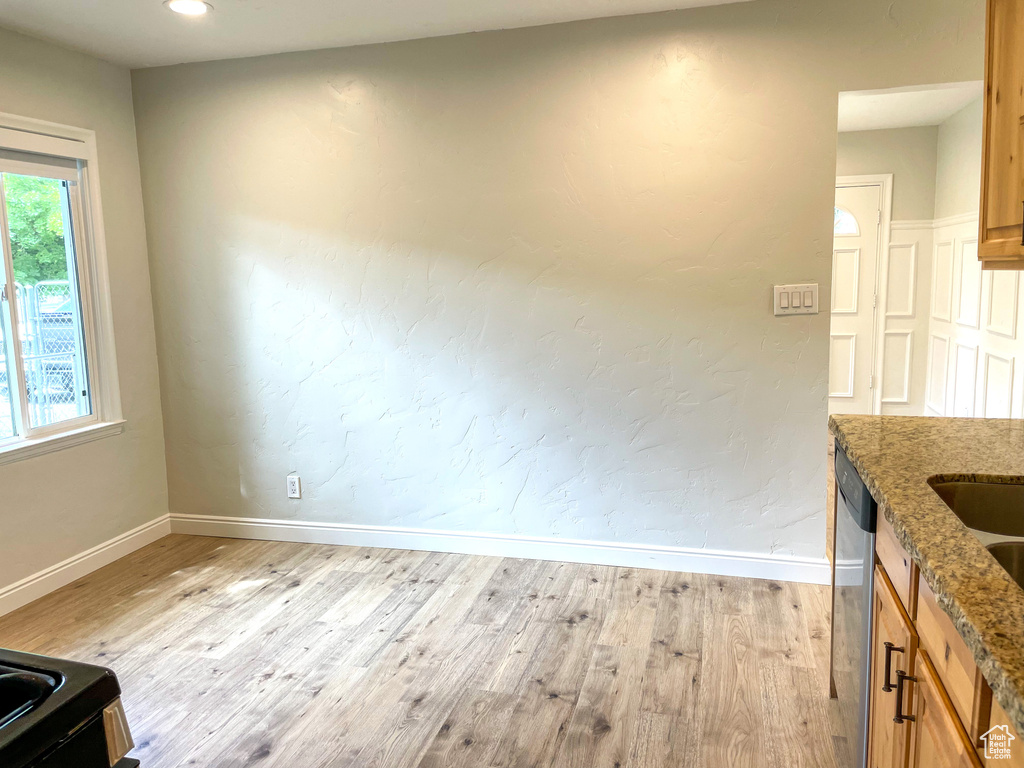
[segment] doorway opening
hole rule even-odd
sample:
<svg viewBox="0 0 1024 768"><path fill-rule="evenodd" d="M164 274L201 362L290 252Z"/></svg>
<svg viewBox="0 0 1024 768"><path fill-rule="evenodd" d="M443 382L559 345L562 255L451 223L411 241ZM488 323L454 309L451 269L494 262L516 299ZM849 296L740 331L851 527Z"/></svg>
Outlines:
<svg viewBox="0 0 1024 768"><path fill-rule="evenodd" d="M978 215L981 163L982 83L967 82L839 94L839 108L832 282L829 393L829 413L1024 417L1024 328L1024 302L1016 272L983 274L977 256Z"/></svg>

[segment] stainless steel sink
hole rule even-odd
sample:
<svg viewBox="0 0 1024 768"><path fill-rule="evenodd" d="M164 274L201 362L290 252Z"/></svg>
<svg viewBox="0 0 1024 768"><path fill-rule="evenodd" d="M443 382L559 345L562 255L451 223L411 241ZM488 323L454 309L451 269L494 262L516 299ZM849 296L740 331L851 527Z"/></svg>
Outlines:
<svg viewBox="0 0 1024 768"><path fill-rule="evenodd" d="M1024 539L1024 483L953 481L933 479L928 481L935 491L965 525L977 533L990 534L986 536L979 536L986 545L1010 538Z"/></svg>
<svg viewBox="0 0 1024 768"><path fill-rule="evenodd" d="M1020 586L1024 589L1024 542L1012 541L992 544L986 547L999 563Z"/></svg>
<svg viewBox="0 0 1024 768"><path fill-rule="evenodd" d="M997 561L1020 586L1024 589L1024 483L1010 482L945 481L940 478L931 478L929 483L938 495L971 532L982 542Z"/></svg>

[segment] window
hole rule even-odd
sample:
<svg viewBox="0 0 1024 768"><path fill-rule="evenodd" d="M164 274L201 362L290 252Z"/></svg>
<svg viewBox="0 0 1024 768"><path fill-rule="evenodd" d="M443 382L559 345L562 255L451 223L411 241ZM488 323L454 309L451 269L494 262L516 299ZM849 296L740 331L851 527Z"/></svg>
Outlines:
<svg viewBox="0 0 1024 768"><path fill-rule="evenodd" d="M0 410L0 463L121 431L121 424L101 226L89 214L99 210L98 191L95 187L95 143L91 132L0 115Z"/></svg>
<svg viewBox="0 0 1024 768"><path fill-rule="evenodd" d="M834 210L834 236L858 236L860 233L858 223L852 213L835 205Z"/></svg>

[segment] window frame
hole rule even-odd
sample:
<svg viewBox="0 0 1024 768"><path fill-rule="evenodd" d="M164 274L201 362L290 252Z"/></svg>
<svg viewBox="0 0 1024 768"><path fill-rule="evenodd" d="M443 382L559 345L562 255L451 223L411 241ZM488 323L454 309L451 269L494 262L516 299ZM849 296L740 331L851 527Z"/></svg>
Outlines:
<svg viewBox="0 0 1024 768"><path fill-rule="evenodd" d="M69 195L74 240L81 319L91 403L91 414L39 427L32 427L26 413L22 414L24 433L0 443L0 465L68 447L122 432L125 424L122 414L103 222L95 133L90 130L0 113L0 149L40 156L40 165L33 171L33 164L10 159L0 159L3 170L46 176L48 158L53 179L75 176L77 190ZM75 162L77 173L62 168L62 176L51 159ZM17 359L21 356L20 345L14 342L12 352ZM3 210L3 238L7 239L7 218ZM17 317L17 301L11 304L12 317ZM11 282L14 275L6 274L4 282ZM23 401L19 394L15 408ZM15 369L24 370L19 361Z"/></svg>
<svg viewBox="0 0 1024 768"><path fill-rule="evenodd" d="M845 237L861 237L861 228L859 222L852 212L838 205L833 205L836 212L841 212L847 215L853 222L855 229L853 232L837 232L834 224L833 236L834 238Z"/></svg>

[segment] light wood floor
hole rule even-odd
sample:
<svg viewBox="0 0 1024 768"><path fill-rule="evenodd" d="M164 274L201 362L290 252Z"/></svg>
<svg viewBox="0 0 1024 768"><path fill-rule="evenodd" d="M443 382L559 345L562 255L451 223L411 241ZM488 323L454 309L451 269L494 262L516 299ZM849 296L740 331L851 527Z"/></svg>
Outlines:
<svg viewBox="0 0 1024 768"><path fill-rule="evenodd" d="M0 620L0 646L110 665L121 679L125 704L143 768L263 766L382 768L740 768L750 766L833 768L834 764L827 710L828 594L826 587L573 564L400 551L170 536Z"/></svg>

